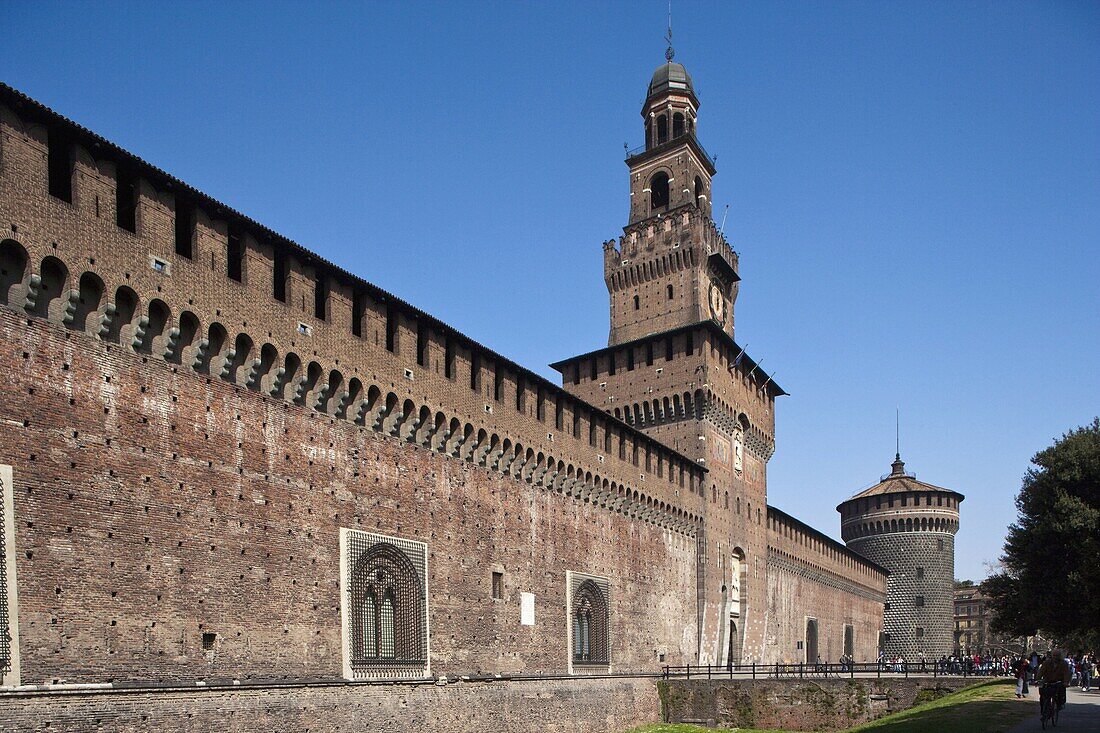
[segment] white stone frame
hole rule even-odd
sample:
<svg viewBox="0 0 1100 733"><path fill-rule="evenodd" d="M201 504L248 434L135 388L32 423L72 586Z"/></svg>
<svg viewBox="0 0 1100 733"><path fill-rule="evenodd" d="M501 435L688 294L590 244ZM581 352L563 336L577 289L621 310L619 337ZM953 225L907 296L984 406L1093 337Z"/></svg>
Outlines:
<svg viewBox="0 0 1100 733"><path fill-rule="evenodd" d="M8 616L8 632L10 636L10 669L2 674L0 686L18 686L21 682L20 657L19 653L18 604L16 566L14 507L13 505L14 487L11 465L0 465L0 500L3 506L3 528L4 546L0 548L3 552L2 560L5 564L5 579Z"/></svg>
<svg viewBox="0 0 1100 733"><path fill-rule="evenodd" d="M612 662L611 645L613 625L612 618L611 584L607 577L567 570L566 575L566 583L565 628L567 668L569 675L591 673L604 674L612 672ZM572 614L574 585L578 586L586 580L592 580L604 591L607 610L608 661L607 665L584 665L580 673L574 668L573 655L573 621Z"/></svg>
<svg viewBox="0 0 1100 733"><path fill-rule="evenodd" d="M399 537L388 536L366 531L342 527L339 531L341 634L342 672L345 679L352 680L370 679L363 675L356 675L352 667L352 638L350 605L350 569L348 565L348 539L355 534L366 536L376 541L388 541L396 543L418 545L423 552L424 566L423 588L425 643L425 664L420 673L410 670L406 673L386 675L386 678L400 677L412 679L427 678L431 676L431 638L428 584L428 552L426 543Z"/></svg>

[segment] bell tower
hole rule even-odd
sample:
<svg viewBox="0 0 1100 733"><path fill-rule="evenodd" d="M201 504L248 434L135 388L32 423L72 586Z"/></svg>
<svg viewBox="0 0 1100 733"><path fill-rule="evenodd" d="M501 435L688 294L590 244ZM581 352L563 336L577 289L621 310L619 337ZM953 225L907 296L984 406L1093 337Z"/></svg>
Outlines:
<svg viewBox="0 0 1100 733"><path fill-rule="evenodd" d="M614 242L605 243L605 280L611 296L609 346L702 321L713 320L733 337L733 307L737 292L737 257L712 222L711 180L716 173L715 162L698 140L698 102L691 77L683 65L673 61L674 53L670 46L664 63L653 74L642 111L645 144L627 152L630 186L629 220L617 248Z"/></svg>
<svg viewBox="0 0 1100 733"><path fill-rule="evenodd" d="M605 283L609 291L610 329L607 347L556 362L567 390L707 468L702 486L673 489L675 501L701 518L696 535L698 608L694 622L700 664L763 660L767 627L764 608L767 555L767 464L775 449L774 399L785 393L734 340L734 304L739 288L738 257L712 219L711 186L716 164L698 140L698 102L692 79L682 64L673 62L672 48L653 74L642 111L645 144L627 153L631 209L621 237L603 243Z"/></svg>
<svg viewBox="0 0 1100 733"><path fill-rule="evenodd" d="M649 85L646 100L641 111L644 127L644 146L628 152L627 164L630 170L631 202L629 217L630 225L687 205L697 206L706 216L711 214L710 190L711 180L716 171L714 162L698 142L697 135L698 103L690 76L683 65L672 61L674 52L670 47L666 53L667 62L656 69Z"/></svg>

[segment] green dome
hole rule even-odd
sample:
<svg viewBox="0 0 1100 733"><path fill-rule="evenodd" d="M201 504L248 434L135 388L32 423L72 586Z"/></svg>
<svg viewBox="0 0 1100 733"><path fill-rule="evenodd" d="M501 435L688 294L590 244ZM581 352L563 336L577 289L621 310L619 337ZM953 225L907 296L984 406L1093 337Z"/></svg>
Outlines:
<svg viewBox="0 0 1100 733"><path fill-rule="evenodd" d="M668 91L685 91L694 95L691 77L682 64L670 61L657 68L652 77L648 90L648 97L653 97Z"/></svg>

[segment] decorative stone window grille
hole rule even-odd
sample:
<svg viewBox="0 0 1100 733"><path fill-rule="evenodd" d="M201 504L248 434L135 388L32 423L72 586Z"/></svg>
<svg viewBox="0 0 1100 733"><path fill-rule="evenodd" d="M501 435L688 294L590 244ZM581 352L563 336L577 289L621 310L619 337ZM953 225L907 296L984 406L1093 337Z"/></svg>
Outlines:
<svg viewBox="0 0 1100 733"><path fill-rule="evenodd" d="M16 565L14 541L13 498L12 467L0 464L0 685L20 685L19 643L17 617L18 604L16 590Z"/></svg>
<svg viewBox="0 0 1100 733"><path fill-rule="evenodd" d="M610 596L608 579L571 571L567 573L570 640L570 671L580 670L605 671L610 667Z"/></svg>
<svg viewBox="0 0 1100 733"><path fill-rule="evenodd" d="M344 528L340 533L342 586L343 590L342 615L345 678L353 679L384 678L418 678L429 676L429 632L427 608L426 567L427 552L425 543Z"/></svg>

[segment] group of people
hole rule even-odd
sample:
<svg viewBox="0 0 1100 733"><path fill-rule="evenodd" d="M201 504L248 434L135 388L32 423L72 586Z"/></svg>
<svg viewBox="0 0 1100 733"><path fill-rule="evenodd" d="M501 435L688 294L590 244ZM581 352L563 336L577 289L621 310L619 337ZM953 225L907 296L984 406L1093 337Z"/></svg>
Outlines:
<svg viewBox="0 0 1100 733"><path fill-rule="evenodd" d="M934 662L936 672L945 675L1001 676L1014 676L1017 680L1017 697L1028 696L1028 682L1036 683L1041 665L1052 658L1060 650L1055 650L1041 657L1036 651L1024 656L960 655L942 656ZM1067 671L1066 686L1078 686L1085 692L1091 691L1094 680L1100 680L1100 669L1097 665L1097 655L1093 652L1080 651L1073 655L1062 654L1061 658ZM921 653L915 661L910 661L899 655L889 656L880 651L878 663L879 670L884 672L909 673L931 671L933 663L927 662ZM843 670L849 668L853 660L849 657L841 657L840 662Z"/></svg>
<svg viewBox="0 0 1100 733"><path fill-rule="evenodd" d="M1006 676L1013 673L1015 659L1007 655L998 656L976 654L972 655L943 655L937 662L939 673L948 674L962 674L980 676Z"/></svg>
<svg viewBox="0 0 1100 733"><path fill-rule="evenodd" d="M1076 655L1067 655L1060 649L1055 649L1043 657L1034 652L1028 656L1013 658L1012 670L1017 680L1016 698L1027 697L1029 682L1043 684L1059 684L1061 688L1058 703L1059 707L1065 704L1065 688L1071 686L1079 686L1083 692L1091 692L1093 680L1100 676L1096 653L1079 651Z"/></svg>

